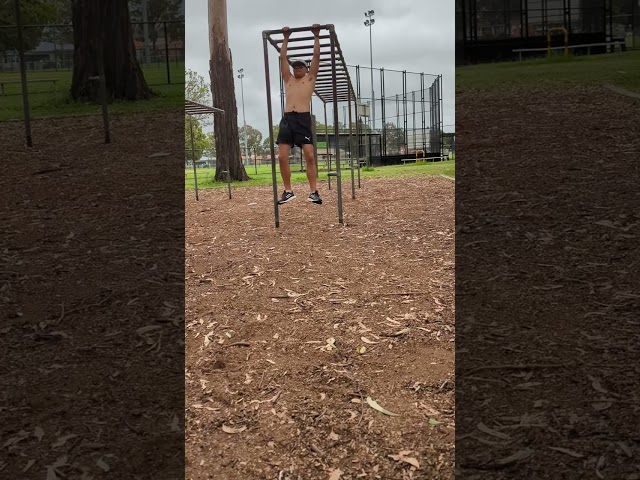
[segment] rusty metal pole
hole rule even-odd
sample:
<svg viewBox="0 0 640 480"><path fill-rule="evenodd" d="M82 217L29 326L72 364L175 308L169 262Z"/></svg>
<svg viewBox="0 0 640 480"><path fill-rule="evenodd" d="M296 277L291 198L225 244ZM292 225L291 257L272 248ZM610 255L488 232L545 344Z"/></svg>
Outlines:
<svg viewBox="0 0 640 480"><path fill-rule="evenodd" d="M324 108L324 112L325 134L326 156L327 161L328 181L328 187L331 191L331 175L330 177L331 169L331 160L329 152L329 146L328 127L327 112L326 103L323 102Z"/></svg>
<svg viewBox="0 0 640 480"><path fill-rule="evenodd" d="M425 113L426 115L425 107L426 109L425 100L425 95L424 97L425 90L424 73L420 74L421 98L421 104L422 126L422 136L421 134L422 142L422 151L426 150L426 118Z"/></svg>
<svg viewBox="0 0 640 480"><path fill-rule="evenodd" d="M277 187L277 180L275 160L275 151L273 135L273 127L272 112L271 95L269 69L269 63L267 37L267 33L263 31L264 62L265 64L265 72L268 114L269 134L271 155L272 171L273 194L275 227L278 228L280 223L279 218L278 192Z"/></svg>
<svg viewBox="0 0 640 480"><path fill-rule="evenodd" d="M333 115L334 117L334 130L336 150L336 176L338 204L338 219L340 224L344 224L342 202L341 178L340 161L340 156L339 133L338 129L339 119L337 93L336 51L335 30L333 25L330 25L329 29L331 38L331 54L332 76L333 101L334 107Z"/></svg>

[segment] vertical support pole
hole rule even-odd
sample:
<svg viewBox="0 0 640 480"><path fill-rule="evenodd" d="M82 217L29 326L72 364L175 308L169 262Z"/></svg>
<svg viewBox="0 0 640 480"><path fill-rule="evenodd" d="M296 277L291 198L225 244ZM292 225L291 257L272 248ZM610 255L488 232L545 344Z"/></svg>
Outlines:
<svg viewBox="0 0 640 480"><path fill-rule="evenodd" d="M318 169L318 150L317 145L316 122L316 118L314 114L312 112L311 116L312 126L312 138L314 155L314 159L316 174L316 180L319 176Z"/></svg>
<svg viewBox="0 0 640 480"><path fill-rule="evenodd" d="M168 38L167 23L163 22L164 37L165 43L165 59L166 65L167 79L169 86L171 83L170 67L169 50L169 46Z"/></svg>
<svg viewBox="0 0 640 480"><path fill-rule="evenodd" d="M404 129L403 142L405 150L408 154L407 128L407 88L406 79L407 77L406 70L402 72L403 92L403 123Z"/></svg>
<svg viewBox="0 0 640 480"><path fill-rule="evenodd" d="M339 120L338 116L337 83L336 60L336 47L335 30L332 24L330 27L331 51L332 77L333 101L334 107L333 111L334 121L334 128L336 151L336 176L338 205L338 219L340 225L344 224L342 204L341 178L340 161L339 135L338 126Z"/></svg>
<svg viewBox="0 0 640 480"><path fill-rule="evenodd" d="M356 122L357 126L356 133L358 141L357 143L358 147L357 151L358 159L358 165L360 165L360 160L363 156L362 152L362 148L361 137L362 137L361 118L358 114L358 112L356 109ZM356 94L357 104L362 103L360 85L360 67L358 64L356 67Z"/></svg>
<svg viewBox="0 0 640 480"><path fill-rule="evenodd" d="M263 32L263 43L265 72L268 116L269 132L272 169L273 196L274 206L274 215L275 227L279 228L279 212L277 184L275 158L275 150L273 134L273 125L272 112L271 95L269 69L269 63L267 37L266 32Z"/></svg>
<svg viewBox="0 0 640 480"><path fill-rule="evenodd" d="M354 158L353 145L352 119L352 100L356 100L352 96L351 90L349 87L349 94L348 107L349 115L348 113L349 131L349 137L351 169L352 196L352 199L355 199L355 182L354 175L355 175L353 162ZM357 162L359 166L359 159L356 158Z"/></svg>
<svg viewBox="0 0 640 480"><path fill-rule="evenodd" d="M441 156L444 150L443 135L444 120L443 117L443 92L442 88L443 83L442 80L443 76L440 73L438 82L439 88L439 99L438 103L439 119L439 140L440 154Z"/></svg>
<svg viewBox="0 0 640 480"><path fill-rule="evenodd" d="M382 123L382 127L381 150L381 155L387 155L387 147L386 124L386 108L385 89L385 85L384 68L380 68L381 80L381 91Z"/></svg>
<svg viewBox="0 0 640 480"><path fill-rule="evenodd" d="M396 94L395 98L396 102L396 133L398 129L399 131L400 125L399 121L400 117L400 109L399 94ZM399 139L397 135L396 136L396 148L398 149L397 153L400 153Z"/></svg>
<svg viewBox="0 0 640 480"><path fill-rule="evenodd" d="M281 103L281 117L284 116L285 106L285 94L284 81L283 79L281 70L280 69L278 70L279 74L280 91Z"/></svg>
<svg viewBox="0 0 640 480"><path fill-rule="evenodd" d="M329 174L331 171L331 160L329 150L328 124L327 115L327 110L326 103L323 102L324 108L324 112L325 134L326 156L328 176L328 189L331 190L331 177Z"/></svg>
<svg viewBox="0 0 640 480"><path fill-rule="evenodd" d="M420 76L421 101L422 126L422 150L426 151L426 127L425 123L426 117L424 92L425 90L424 77L424 73L421 73Z"/></svg>
<svg viewBox="0 0 640 480"><path fill-rule="evenodd" d="M412 125L413 137L413 141L414 151L417 151L416 136L416 108L415 91L412 91L412 104L413 120Z"/></svg>
<svg viewBox="0 0 640 480"><path fill-rule="evenodd" d="M194 177L195 190L196 200L199 201L197 178L196 161L195 156L194 137L192 121L192 115L189 115L190 137L191 141L192 161L193 165Z"/></svg>
<svg viewBox="0 0 640 480"><path fill-rule="evenodd" d="M15 4L17 36L18 50L20 66L22 91L24 121L25 125L27 147L33 147L30 117L30 110L28 98L28 91L25 60L24 55L23 29L20 5L20 0L15 0Z"/></svg>
<svg viewBox="0 0 640 480"><path fill-rule="evenodd" d="M434 143L435 121L435 110L434 97L433 93L435 82L429 87L429 95L430 117L429 144L429 153L433 152Z"/></svg>

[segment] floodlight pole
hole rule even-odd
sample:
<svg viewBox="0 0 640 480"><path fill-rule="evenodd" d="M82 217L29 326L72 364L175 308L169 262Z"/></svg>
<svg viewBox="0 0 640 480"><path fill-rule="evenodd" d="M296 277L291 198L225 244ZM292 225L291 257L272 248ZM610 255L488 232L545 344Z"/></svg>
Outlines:
<svg viewBox="0 0 640 480"><path fill-rule="evenodd" d="M242 108L243 112L244 138L245 158L245 164L249 164L248 142L247 141L247 129L245 113L244 99L243 86L243 79L244 77L243 70L242 68L238 70L239 75L237 76L240 80L241 84Z"/></svg>
<svg viewBox="0 0 640 480"><path fill-rule="evenodd" d="M26 68L24 56L24 48L21 13L20 6L20 0L15 0L17 35L18 50L20 65L23 105L23 110L26 134L26 140L28 148L33 146L31 129L29 104L28 97L28 90L26 72Z"/></svg>
<svg viewBox="0 0 640 480"><path fill-rule="evenodd" d="M364 24L369 27L370 39L370 65L371 87L372 94L371 103L372 110L371 112L370 123L371 130L375 129L375 97L373 75L372 47L372 26L375 22L374 15L374 10L370 10L364 14L367 19Z"/></svg>

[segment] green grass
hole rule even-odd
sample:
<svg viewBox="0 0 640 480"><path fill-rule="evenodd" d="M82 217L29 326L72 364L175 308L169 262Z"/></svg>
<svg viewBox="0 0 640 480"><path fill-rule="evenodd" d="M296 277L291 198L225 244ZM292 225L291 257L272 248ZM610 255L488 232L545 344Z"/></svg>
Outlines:
<svg viewBox="0 0 640 480"><path fill-rule="evenodd" d="M415 164L397 165L371 168L361 168L360 177L365 181L372 178L405 176L410 175L444 175L450 177L455 177L455 160ZM272 185L271 165L260 165L256 176L254 166L246 167L247 172L251 179L245 182L232 182L233 185L247 187ZM198 188L226 188L226 182L217 182L213 180L215 169L197 169ZM307 183L306 173L297 171L297 167L292 164L292 184ZM193 170L188 168L185 172L185 190L194 190ZM351 170L342 170L342 182L350 184L351 180ZM321 170L319 176L320 181L327 181L327 172ZM277 180L279 186L283 185L278 168L277 171ZM354 177L357 182L357 171L354 171Z"/></svg>
<svg viewBox="0 0 640 480"><path fill-rule="evenodd" d="M32 83L28 85L29 93L30 118L38 118L92 114L101 114L101 106L94 104L82 104L71 101L69 95L72 73L69 69L64 71L27 71L27 79L57 79L56 91L54 92L50 83ZM179 64L174 63L170 64L171 85L167 84L166 65L147 65L143 69L147 82L151 88L159 96L147 101L130 102L124 101L117 101L109 105L109 111L113 113L167 110L182 106L184 99L184 79L185 71L183 63ZM0 97L0 121L15 120L23 120L23 102L21 92L21 84L5 85L5 95ZM17 81L21 80L20 73L0 73L0 81Z"/></svg>
<svg viewBox="0 0 640 480"><path fill-rule="evenodd" d="M570 56L567 60L562 56L554 56L549 59L540 59L500 63L475 65L456 68L456 86L457 90L480 89L484 90L495 89L501 89L508 85L529 86L552 85L579 85L590 86L610 84L636 92L640 92L640 51L629 51L620 53L584 56Z"/></svg>

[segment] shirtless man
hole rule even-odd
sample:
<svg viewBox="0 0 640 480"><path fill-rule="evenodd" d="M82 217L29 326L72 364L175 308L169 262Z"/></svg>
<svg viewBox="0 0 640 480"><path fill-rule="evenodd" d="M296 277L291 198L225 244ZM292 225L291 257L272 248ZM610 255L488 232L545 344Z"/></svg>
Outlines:
<svg viewBox="0 0 640 480"><path fill-rule="evenodd" d="M283 27L284 38L280 55L281 71L285 86L286 100L285 113L279 125L279 133L276 142L279 148L279 162L281 174L285 188L279 203L287 203L295 198L291 185L291 175L289 163L289 154L293 144L302 148L306 162L306 172L310 187L309 201L316 204L322 204L322 200L317 190L316 179L316 169L312 139L312 121L310 111L311 98L314 90L318 71L320 54L319 33L320 27L317 23L311 27L315 37L313 56L309 70L304 60L298 59L292 61L293 73L292 76L287 58L287 47L290 34L289 27Z"/></svg>

